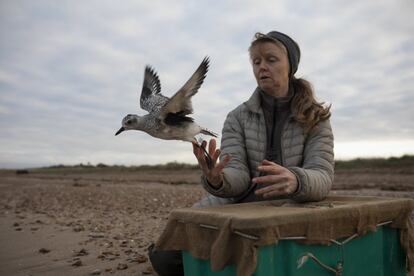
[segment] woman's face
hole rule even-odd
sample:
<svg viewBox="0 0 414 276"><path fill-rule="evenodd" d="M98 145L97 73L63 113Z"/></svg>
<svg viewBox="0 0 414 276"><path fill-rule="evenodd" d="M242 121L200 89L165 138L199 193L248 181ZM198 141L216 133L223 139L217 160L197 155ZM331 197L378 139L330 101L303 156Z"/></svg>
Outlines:
<svg viewBox="0 0 414 276"><path fill-rule="evenodd" d="M286 50L284 47L272 42L264 41L266 42L259 42L250 49L250 52L254 75L257 81L258 86L265 92L270 95L276 97L283 97L288 95L289 85L289 63Z"/></svg>

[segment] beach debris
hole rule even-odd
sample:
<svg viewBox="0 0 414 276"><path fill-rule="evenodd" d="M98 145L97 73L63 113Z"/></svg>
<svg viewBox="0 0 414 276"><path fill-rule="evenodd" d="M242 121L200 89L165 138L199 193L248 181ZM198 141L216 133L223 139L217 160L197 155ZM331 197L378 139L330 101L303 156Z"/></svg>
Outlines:
<svg viewBox="0 0 414 276"><path fill-rule="evenodd" d="M95 233L93 232L88 235L88 236L92 238L104 238L105 234L104 236L104 233Z"/></svg>
<svg viewBox="0 0 414 276"><path fill-rule="evenodd" d="M127 247L128 245L128 240L121 240L119 246L122 247Z"/></svg>
<svg viewBox="0 0 414 276"><path fill-rule="evenodd" d="M139 263L144 263L148 261L148 259L145 255L141 254L137 254L136 257L136 261Z"/></svg>
<svg viewBox="0 0 414 276"><path fill-rule="evenodd" d="M87 185L88 184L77 182L79 181L74 181L72 185L74 187L86 187Z"/></svg>
<svg viewBox="0 0 414 276"><path fill-rule="evenodd" d="M136 252L136 251L133 250L129 248L129 249L124 250L124 253L127 255L129 255Z"/></svg>
<svg viewBox="0 0 414 276"><path fill-rule="evenodd" d="M125 263L118 263L117 268L117 270L124 270L128 268L128 265Z"/></svg>
<svg viewBox="0 0 414 276"><path fill-rule="evenodd" d="M51 250L45 248L41 248L37 251L42 254L46 254L50 252Z"/></svg>
<svg viewBox="0 0 414 276"><path fill-rule="evenodd" d="M82 261L78 258L74 258L72 264L70 265L75 266L82 266L83 265Z"/></svg>
<svg viewBox="0 0 414 276"><path fill-rule="evenodd" d="M78 251L74 251L74 252L73 256L77 257L81 256L85 256L89 254L87 250L83 248Z"/></svg>
<svg viewBox="0 0 414 276"><path fill-rule="evenodd" d="M101 270L100 269L96 269L94 270L89 274L92 275L100 275L101 274Z"/></svg>
<svg viewBox="0 0 414 276"><path fill-rule="evenodd" d="M85 230L84 227L85 226L80 225L76 225L71 229L75 232L80 232Z"/></svg>
<svg viewBox="0 0 414 276"><path fill-rule="evenodd" d="M124 253L129 256L126 259L127 261L131 263L135 262L140 263L144 263L148 261L148 259L146 256L146 255L138 253L138 252L131 249L127 249L129 250L125 250Z"/></svg>
<svg viewBox="0 0 414 276"><path fill-rule="evenodd" d="M120 254L116 252L115 253L111 251L106 251L102 252L100 255L99 254L97 258L103 260L114 260L118 258L119 258Z"/></svg>
<svg viewBox="0 0 414 276"><path fill-rule="evenodd" d="M153 274L154 270L153 270L152 266L148 266L141 272L145 275Z"/></svg>

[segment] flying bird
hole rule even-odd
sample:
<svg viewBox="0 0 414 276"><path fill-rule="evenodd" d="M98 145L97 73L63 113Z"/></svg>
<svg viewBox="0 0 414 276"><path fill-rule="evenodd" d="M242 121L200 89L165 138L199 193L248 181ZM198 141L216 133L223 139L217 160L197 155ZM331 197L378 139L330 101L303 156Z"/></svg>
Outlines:
<svg viewBox="0 0 414 276"><path fill-rule="evenodd" d="M209 66L209 58L205 57L197 69L183 87L176 92L171 98L169 98L161 94L161 84L158 76L154 69L146 65L143 84L140 100L140 107L149 113L141 117L134 114L129 114L124 117L122 121L122 127L117 131L115 135L127 130L136 130L143 131L154 137L167 140L179 140L191 142L202 148L206 156L207 162L210 168L212 162L210 157L205 148L199 145L195 136L201 133L209 136L217 137L217 134L195 123L193 118L186 116L193 113L193 109L191 99L198 91L204 80Z"/></svg>

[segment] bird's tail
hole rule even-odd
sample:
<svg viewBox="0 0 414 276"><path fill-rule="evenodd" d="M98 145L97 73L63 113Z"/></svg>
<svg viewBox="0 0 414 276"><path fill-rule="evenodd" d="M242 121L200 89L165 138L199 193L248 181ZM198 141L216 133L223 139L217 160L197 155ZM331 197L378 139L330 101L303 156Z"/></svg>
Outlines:
<svg viewBox="0 0 414 276"><path fill-rule="evenodd" d="M207 129L203 128L202 127L201 133L205 135L209 135L217 138L218 136L218 134Z"/></svg>

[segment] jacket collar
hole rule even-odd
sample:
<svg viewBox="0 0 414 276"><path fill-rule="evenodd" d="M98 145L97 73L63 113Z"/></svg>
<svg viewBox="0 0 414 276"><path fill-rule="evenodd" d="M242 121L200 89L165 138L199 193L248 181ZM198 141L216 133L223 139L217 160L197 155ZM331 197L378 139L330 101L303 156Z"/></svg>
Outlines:
<svg viewBox="0 0 414 276"><path fill-rule="evenodd" d="M260 92L260 88L257 87L249 99L244 103L250 111L254 112L255 113L261 113L261 105Z"/></svg>
<svg viewBox="0 0 414 276"><path fill-rule="evenodd" d="M249 99L245 102L244 103L250 111L256 113L261 114L263 111L261 105L261 89L258 87L257 87ZM290 89L289 94L289 102L293 97L294 93L294 89L292 92ZM293 117L292 111L289 116L289 117Z"/></svg>

